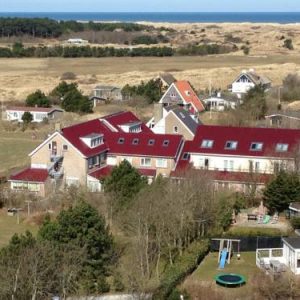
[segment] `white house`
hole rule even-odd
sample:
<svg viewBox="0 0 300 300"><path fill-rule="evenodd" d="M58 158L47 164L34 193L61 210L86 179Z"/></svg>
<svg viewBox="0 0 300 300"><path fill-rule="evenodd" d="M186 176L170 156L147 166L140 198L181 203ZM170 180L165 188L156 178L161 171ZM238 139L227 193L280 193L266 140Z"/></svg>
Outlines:
<svg viewBox="0 0 300 300"><path fill-rule="evenodd" d="M26 112L30 112L32 114L33 118L33 122L41 123L44 119L53 120L59 119L62 115L64 111L62 109L56 108L30 107L8 107L6 110L6 118L8 121L12 121L23 122L22 118L24 113Z"/></svg>
<svg viewBox="0 0 300 300"><path fill-rule="evenodd" d="M69 44L76 45L81 45L88 44L88 40L86 40L79 38L71 38L67 40L68 45Z"/></svg>
<svg viewBox="0 0 300 300"><path fill-rule="evenodd" d="M229 89L232 93L236 94L240 97L244 94L246 93L252 88L258 85L262 85L267 91L271 86L271 81L268 77L258 75L253 69L249 69L251 70L243 70L239 76L234 80Z"/></svg>
<svg viewBox="0 0 300 300"><path fill-rule="evenodd" d="M283 271L286 269L288 269L295 274L298 275L300 274L300 237L292 237L290 238L282 238L283 244L283 248L269 249L256 249L256 263L259 268L267 270L269 272L275 272L275 273Z"/></svg>
<svg viewBox="0 0 300 300"><path fill-rule="evenodd" d="M207 99L203 100L209 110L216 111L223 111L226 109L235 109L237 105L237 103L236 101L228 100L225 99L220 96L216 96L218 97L211 97Z"/></svg>

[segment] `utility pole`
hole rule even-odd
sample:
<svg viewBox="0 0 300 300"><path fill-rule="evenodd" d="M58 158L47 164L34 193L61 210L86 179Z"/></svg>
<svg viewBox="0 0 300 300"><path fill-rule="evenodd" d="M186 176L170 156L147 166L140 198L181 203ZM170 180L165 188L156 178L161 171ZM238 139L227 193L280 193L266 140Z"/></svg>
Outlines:
<svg viewBox="0 0 300 300"><path fill-rule="evenodd" d="M281 89L284 87L280 86L279 85L278 92L278 104L280 107L281 103Z"/></svg>
<svg viewBox="0 0 300 300"><path fill-rule="evenodd" d="M27 203L27 213L29 217L30 214L30 204L32 201L31 200L28 200L24 202Z"/></svg>
<svg viewBox="0 0 300 300"><path fill-rule="evenodd" d="M212 81L210 77L209 82L209 91L210 105L210 119L212 119L212 103L211 99L212 93Z"/></svg>

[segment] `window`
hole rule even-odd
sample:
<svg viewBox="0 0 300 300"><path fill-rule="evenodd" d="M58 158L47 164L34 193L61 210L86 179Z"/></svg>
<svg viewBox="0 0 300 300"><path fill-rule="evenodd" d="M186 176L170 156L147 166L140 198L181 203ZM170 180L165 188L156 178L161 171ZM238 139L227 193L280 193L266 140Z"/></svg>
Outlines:
<svg viewBox="0 0 300 300"><path fill-rule="evenodd" d="M201 148L212 148L213 146L214 141L212 140L203 140L201 144Z"/></svg>
<svg viewBox="0 0 300 300"><path fill-rule="evenodd" d="M253 151L261 151L263 147L263 143L257 142L253 142L252 144L251 142L250 150Z"/></svg>
<svg viewBox="0 0 300 300"><path fill-rule="evenodd" d="M124 144L125 140L124 138L119 138L118 140L118 144Z"/></svg>
<svg viewBox="0 0 300 300"><path fill-rule="evenodd" d="M259 172L260 168L260 162L255 162L255 171L258 172Z"/></svg>
<svg viewBox="0 0 300 300"><path fill-rule="evenodd" d="M66 151L68 150L68 145L64 144L63 146L63 150Z"/></svg>
<svg viewBox="0 0 300 300"><path fill-rule="evenodd" d="M156 162L156 167L159 168L167 168L167 159L157 159Z"/></svg>
<svg viewBox="0 0 300 300"><path fill-rule="evenodd" d="M155 140L154 139L150 139L148 142L149 147L150 146L153 146L155 144Z"/></svg>
<svg viewBox="0 0 300 300"><path fill-rule="evenodd" d="M150 167L151 165L151 159L149 158L141 158L141 166L146 167Z"/></svg>
<svg viewBox="0 0 300 300"><path fill-rule="evenodd" d="M236 141L227 141L225 145L225 149L228 150L235 150L237 148L238 142Z"/></svg>
<svg viewBox="0 0 300 300"><path fill-rule="evenodd" d="M91 147L93 148L101 144L102 140L102 138L100 137L98 137L91 140Z"/></svg>
<svg viewBox="0 0 300 300"><path fill-rule="evenodd" d="M138 145L139 143L139 139L138 138L134 138L132 142L133 145Z"/></svg>
<svg viewBox="0 0 300 300"><path fill-rule="evenodd" d="M52 146L50 142L48 145L49 150L51 150Z"/></svg>
<svg viewBox="0 0 300 300"><path fill-rule="evenodd" d="M169 145L169 140L164 140L163 142L163 146L166 147Z"/></svg>
<svg viewBox="0 0 300 300"><path fill-rule="evenodd" d="M189 160L190 156L190 154L186 152L185 152L182 157L183 160Z"/></svg>
<svg viewBox="0 0 300 300"><path fill-rule="evenodd" d="M279 152L286 152L288 150L288 146L290 145L286 144L278 143L276 146L276 151Z"/></svg>
<svg viewBox="0 0 300 300"><path fill-rule="evenodd" d="M173 132L176 133L178 133L178 127L176 126L173 127Z"/></svg>

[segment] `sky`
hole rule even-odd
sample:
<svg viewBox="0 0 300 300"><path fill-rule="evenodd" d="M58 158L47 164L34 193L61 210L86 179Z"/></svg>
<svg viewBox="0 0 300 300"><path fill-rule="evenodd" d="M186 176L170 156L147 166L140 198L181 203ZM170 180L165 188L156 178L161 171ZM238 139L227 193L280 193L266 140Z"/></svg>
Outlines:
<svg viewBox="0 0 300 300"><path fill-rule="evenodd" d="M0 0L0 12L227 12L259 12L300 12L300 0L251 0L247 1L229 0L142 0Z"/></svg>

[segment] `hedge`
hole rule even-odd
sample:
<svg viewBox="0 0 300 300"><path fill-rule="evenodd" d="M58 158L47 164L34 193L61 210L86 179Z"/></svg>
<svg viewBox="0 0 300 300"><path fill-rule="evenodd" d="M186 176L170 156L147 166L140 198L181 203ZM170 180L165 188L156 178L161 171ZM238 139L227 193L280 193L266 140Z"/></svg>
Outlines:
<svg viewBox="0 0 300 300"><path fill-rule="evenodd" d="M233 227L224 234L224 236L229 237L251 237L264 236L268 236L275 237L282 236L282 231L279 230L281 229L275 228L262 228L244 227Z"/></svg>
<svg viewBox="0 0 300 300"><path fill-rule="evenodd" d="M181 282L190 274L195 270L207 254L209 250L209 240L201 240L193 243L185 250L182 256L177 259L173 265L169 265L165 272L159 288L155 291L153 295L153 299L157 300L162 299L168 299L168 297L180 282Z"/></svg>

